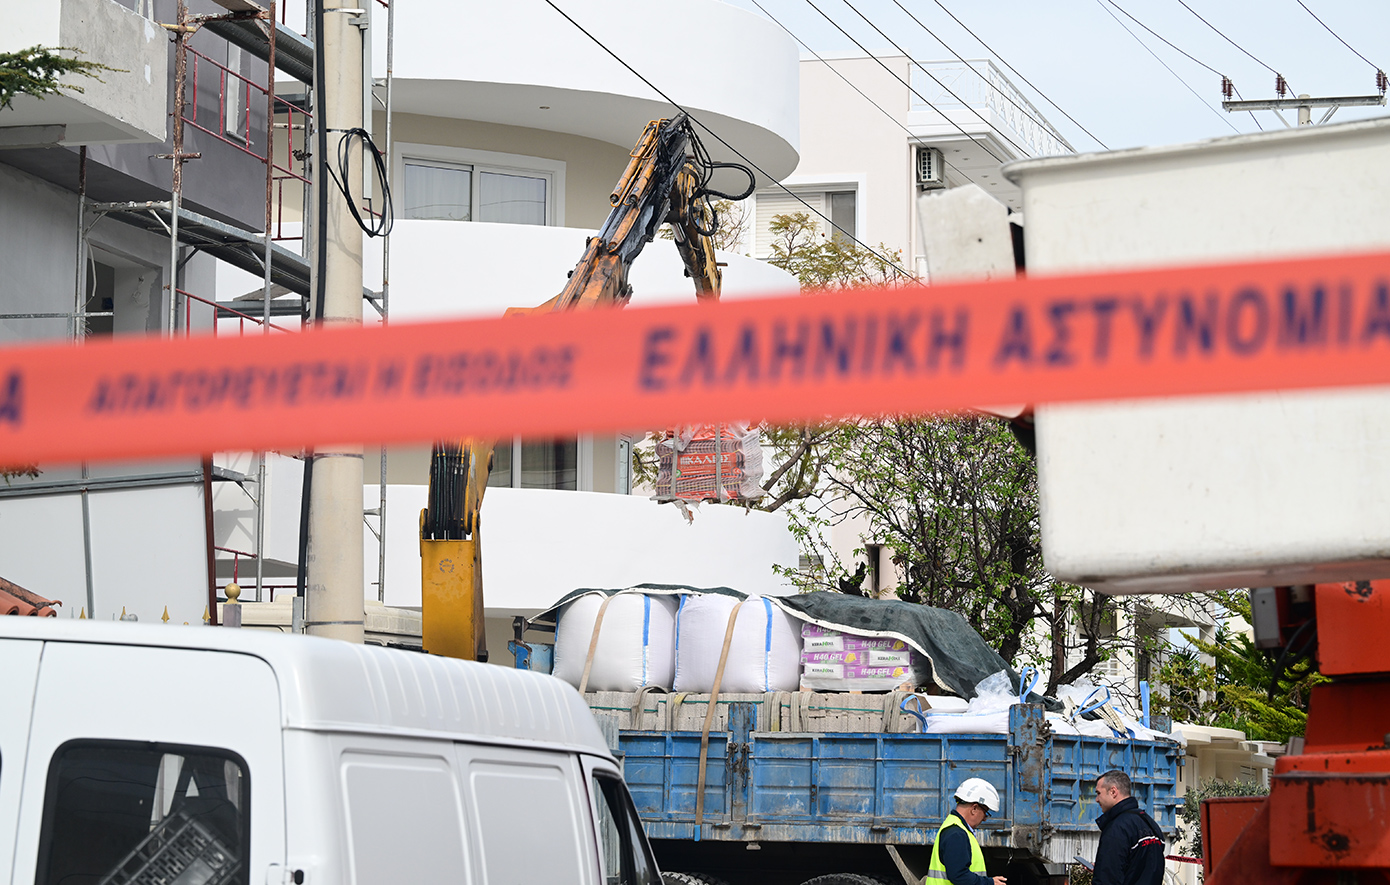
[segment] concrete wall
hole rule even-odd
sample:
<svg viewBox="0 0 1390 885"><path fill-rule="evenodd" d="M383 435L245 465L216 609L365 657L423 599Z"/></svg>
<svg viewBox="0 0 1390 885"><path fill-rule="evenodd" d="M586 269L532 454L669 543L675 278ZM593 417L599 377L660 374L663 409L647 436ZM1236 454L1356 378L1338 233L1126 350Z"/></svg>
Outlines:
<svg viewBox="0 0 1390 885"><path fill-rule="evenodd" d="M802 123L801 159L794 174L784 182L793 189L802 185L864 183L858 195L861 226L857 238L876 248L881 241L890 249L901 249L905 266L910 269L914 248L912 221L912 154L907 133L855 91L823 63L813 60L801 63L800 111ZM907 115L909 90L872 59L831 59L830 64L897 119ZM883 63L905 80L909 75L909 64L906 58L888 58Z"/></svg>
<svg viewBox="0 0 1390 885"><path fill-rule="evenodd" d="M636 496L525 489L489 489L482 510L484 579L487 616L508 618L514 614L537 614L577 587L625 587L644 582L733 587L749 593L776 594L793 592L772 570L773 565L794 566L798 555L784 515L717 506L700 508L688 524L676 508ZM419 514L425 503L426 486L390 486L388 497L387 605L420 606ZM378 546L375 537L364 530L365 595L375 599ZM364 494L374 507L377 490L370 486Z"/></svg>
<svg viewBox="0 0 1390 885"><path fill-rule="evenodd" d="M163 139L166 128L167 101L166 36L163 30L112 0L50 0L46 2L0 0L0 51L13 52L36 46L77 49L81 59L110 67L93 78L70 73L59 81L74 88L41 98L18 95L11 107L0 112L0 126L66 125L64 144L137 142Z"/></svg>

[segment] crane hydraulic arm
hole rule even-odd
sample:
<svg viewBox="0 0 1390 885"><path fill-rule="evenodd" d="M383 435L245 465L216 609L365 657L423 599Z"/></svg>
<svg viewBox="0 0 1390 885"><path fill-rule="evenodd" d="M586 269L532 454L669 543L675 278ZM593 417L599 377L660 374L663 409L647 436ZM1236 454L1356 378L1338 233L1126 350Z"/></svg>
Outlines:
<svg viewBox="0 0 1390 885"><path fill-rule="evenodd" d="M560 294L537 307L508 309L508 315L624 306L633 293L626 277L631 265L664 222L671 225L676 246L701 303L719 299L722 278L712 239L720 223L710 197L741 201L751 193L756 183L753 173L741 165L711 161L688 118L684 114L650 122L631 153L629 161L610 197L612 208L599 233L587 241L584 254ZM467 438L436 443L431 459L427 505L421 514L423 646L430 653L475 660L487 660L483 607L480 512L493 460L493 441ZM711 188L711 177L720 167L737 170L747 177L747 187L740 193L725 193Z"/></svg>

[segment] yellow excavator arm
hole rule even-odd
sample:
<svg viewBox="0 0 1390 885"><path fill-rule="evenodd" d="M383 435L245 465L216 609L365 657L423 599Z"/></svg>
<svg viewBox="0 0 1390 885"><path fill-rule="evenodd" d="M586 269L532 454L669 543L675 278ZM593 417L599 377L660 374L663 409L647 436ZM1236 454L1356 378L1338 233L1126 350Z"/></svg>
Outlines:
<svg viewBox="0 0 1390 885"><path fill-rule="evenodd" d="M662 224L670 222L676 245L700 302L717 302L721 292L721 275L712 239L719 219L709 200L711 196L740 201L750 195L756 183L752 172L741 165L711 162L687 117L681 116L649 122L610 198L613 207L600 232L587 241L585 251L561 293L538 307L508 309L507 315L624 306L632 294L627 279L628 269ZM480 513L492 461L493 441L467 438L435 444L431 461L427 507L421 514L423 646L429 653L482 661L487 660L483 608ZM710 176L719 168L737 169L748 178L747 189L736 195L711 189Z"/></svg>

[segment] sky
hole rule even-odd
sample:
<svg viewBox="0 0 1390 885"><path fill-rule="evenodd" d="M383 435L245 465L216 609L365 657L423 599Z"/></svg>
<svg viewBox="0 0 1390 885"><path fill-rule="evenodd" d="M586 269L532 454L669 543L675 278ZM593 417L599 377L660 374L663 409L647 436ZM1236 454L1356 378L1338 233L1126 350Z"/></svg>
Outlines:
<svg viewBox="0 0 1390 885"><path fill-rule="evenodd" d="M1294 0L1081 0L940 0L943 5L994 50L993 54L952 19L934 0L725 0L759 15L769 14L818 53L860 51L813 7L817 7L876 54L900 54L856 12L856 8L919 61L953 59L951 50L968 59L991 58L1012 66L1111 149L1168 144L1284 126L1271 111L1231 115L1221 109L1220 77L1166 45L1134 23L1134 18L1201 62L1231 78L1244 99L1275 98L1275 76L1260 61L1284 75L1293 92L1319 96L1376 95L1376 65L1390 73L1390 0L1302 0L1312 11L1375 66L1357 57ZM1100 150L1101 146L1005 67L1005 74L1079 151ZM1390 114L1388 107L1338 109L1333 122ZM1182 6L1184 2L1242 48L1237 48ZM1296 123L1297 110L1283 112L1290 124ZM917 25L902 7L922 22Z"/></svg>

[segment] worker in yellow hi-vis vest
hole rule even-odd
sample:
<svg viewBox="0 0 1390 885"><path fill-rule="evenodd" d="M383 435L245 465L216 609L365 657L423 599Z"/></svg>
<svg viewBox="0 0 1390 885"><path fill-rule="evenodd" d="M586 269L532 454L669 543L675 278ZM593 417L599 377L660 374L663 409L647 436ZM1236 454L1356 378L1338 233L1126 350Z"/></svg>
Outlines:
<svg viewBox="0 0 1390 885"><path fill-rule="evenodd" d="M1006 878L1002 876L988 877L982 849L974 831L992 813L998 812L1000 807L998 790L991 784L980 778L969 778L961 783L955 792L956 808L944 820L937 833L932 852L929 870L923 885L943 885L947 882L957 885L1006 885Z"/></svg>

